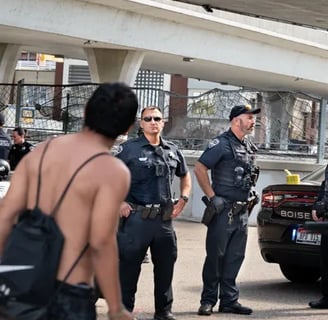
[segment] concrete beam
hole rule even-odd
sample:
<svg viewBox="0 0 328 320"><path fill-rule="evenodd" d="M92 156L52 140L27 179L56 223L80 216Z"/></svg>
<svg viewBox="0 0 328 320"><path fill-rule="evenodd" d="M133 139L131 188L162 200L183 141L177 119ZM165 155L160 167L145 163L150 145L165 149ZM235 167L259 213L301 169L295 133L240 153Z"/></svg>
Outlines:
<svg viewBox="0 0 328 320"><path fill-rule="evenodd" d="M13 79L16 65L21 52L21 47L18 45L9 44L5 43L0 43L0 83L11 83Z"/></svg>
<svg viewBox="0 0 328 320"><path fill-rule="evenodd" d="M84 50L88 61L91 78L92 81L97 83L106 82L112 82L116 81L123 82L131 86L133 86L144 57L144 53L141 51L106 49L85 48Z"/></svg>
<svg viewBox="0 0 328 320"><path fill-rule="evenodd" d="M186 77L218 82L225 82L236 85L257 88L264 90L298 91L328 97L328 78L326 73L322 71L328 62L328 35L320 31L320 37L313 31L313 38L300 38L299 34L294 34L294 29L281 34L279 29L275 30L263 29L257 25L253 26L234 21L230 21L215 16L183 9L149 0L36 0L32 1L16 0L7 1L0 0L1 5L0 16L0 42L20 44L26 48L64 55L68 57L73 54L80 54L77 58L84 59L82 47L91 47L101 49L112 49L142 51L146 53L142 68L174 74L180 74ZM192 63L184 62L183 57L195 58Z"/></svg>

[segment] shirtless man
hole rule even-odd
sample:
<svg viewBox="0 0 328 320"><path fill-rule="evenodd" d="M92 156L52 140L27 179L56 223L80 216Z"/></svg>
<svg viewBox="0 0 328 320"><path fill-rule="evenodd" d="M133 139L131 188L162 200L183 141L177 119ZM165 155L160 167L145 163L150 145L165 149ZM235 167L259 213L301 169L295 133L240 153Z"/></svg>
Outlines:
<svg viewBox="0 0 328 320"><path fill-rule="evenodd" d="M95 275L109 309L109 319L129 320L134 317L122 307L119 278L116 234L118 223L120 205L126 197L130 184L130 174L128 169L121 161L110 155L109 150L118 136L128 131L134 123L138 106L137 98L130 88L120 83L109 84L105 83L97 88L87 103L85 110L84 126L81 132L55 138L51 140L45 153L41 172L42 182L38 207L45 213L50 213L70 178L78 167L88 158L95 154L102 152L108 153L94 159L79 171L68 191L56 215L56 220L65 238L64 246L57 276L60 283L85 245L89 242L89 247L57 295L50 309L50 319L92 320L97 319L93 296L93 280ZM18 214L27 208L34 209L36 202L38 168L41 157L45 150L45 143L42 143L22 159L11 179L11 185L5 197L0 204L0 256L1 256L6 239Z"/></svg>

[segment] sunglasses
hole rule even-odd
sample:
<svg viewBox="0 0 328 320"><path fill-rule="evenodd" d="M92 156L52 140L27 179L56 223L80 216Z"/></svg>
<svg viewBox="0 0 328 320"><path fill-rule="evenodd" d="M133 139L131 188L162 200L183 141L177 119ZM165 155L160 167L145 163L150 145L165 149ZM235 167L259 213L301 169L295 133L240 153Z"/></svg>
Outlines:
<svg viewBox="0 0 328 320"><path fill-rule="evenodd" d="M155 117L147 116L142 119L143 120L146 122L151 122L153 120L156 122L158 122L162 120L162 118L160 117Z"/></svg>

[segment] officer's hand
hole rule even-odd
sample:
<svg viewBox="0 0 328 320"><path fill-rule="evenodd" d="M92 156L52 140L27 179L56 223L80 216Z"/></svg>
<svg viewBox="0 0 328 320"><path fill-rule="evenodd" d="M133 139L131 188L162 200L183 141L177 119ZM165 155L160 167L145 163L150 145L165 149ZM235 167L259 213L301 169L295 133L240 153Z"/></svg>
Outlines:
<svg viewBox="0 0 328 320"><path fill-rule="evenodd" d="M322 200L321 200L314 202L312 209L312 217L313 215L313 211L315 211L315 217L318 219L314 221L321 220L325 217L327 210L327 205L326 201Z"/></svg>
<svg viewBox="0 0 328 320"><path fill-rule="evenodd" d="M120 217L128 217L130 214L132 210L132 208L127 202L123 202L120 208L119 213Z"/></svg>
<svg viewBox="0 0 328 320"><path fill-rule="evenodd" d="M179 198L179 199L175 204L173 210L171 218L172 216L172 218L176 218L183 210L186 204L186 201L181 198Z"/></svg>
<svg viewBox="0 0 328 320"><path fill-rule="evenodd" d="M314 221L322 221L323 219L321 216L320 219L317 215L317 211L316 210L312 210L312 217Z"/></svg>
<svg viewBox="0 0 328 320"><path fill-rule="evenodd" d="M219 212L223 210L224 208L224 199L221 197L214 195L216 196L211 197L210 199L210 203L214 208L216 212Z"/></svg>

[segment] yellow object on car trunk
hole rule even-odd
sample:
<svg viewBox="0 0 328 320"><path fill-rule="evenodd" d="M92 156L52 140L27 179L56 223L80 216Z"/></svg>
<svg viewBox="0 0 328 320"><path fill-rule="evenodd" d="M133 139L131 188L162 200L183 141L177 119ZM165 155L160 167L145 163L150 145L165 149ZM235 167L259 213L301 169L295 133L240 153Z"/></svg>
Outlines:
<svg viewBox="0 0 328 320"><path fill-rule="evenodd" d="M287 175L286 176L286 180L287 184L300 184L300 175L298 174L292 174L289 170L285 169L284 171L285 171Z"/></svg>

